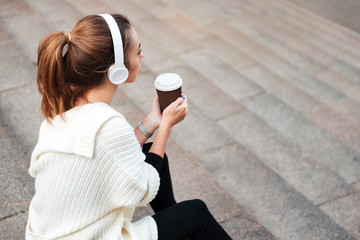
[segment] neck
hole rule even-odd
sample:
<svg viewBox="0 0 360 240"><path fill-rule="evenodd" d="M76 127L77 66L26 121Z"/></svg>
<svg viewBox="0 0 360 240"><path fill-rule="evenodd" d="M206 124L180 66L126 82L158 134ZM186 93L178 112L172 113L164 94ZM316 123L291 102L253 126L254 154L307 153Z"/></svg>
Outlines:
<svg viewBox="0 0 360 240"><path fill-rule="evenodd" d="M111 104L113 97L118 86L111 83L107 79L107 82L105 79L104 83L88 91L83 98L77 99L74 106L78 106L83 105L88 103L103 102L109 105Z"/></svg>

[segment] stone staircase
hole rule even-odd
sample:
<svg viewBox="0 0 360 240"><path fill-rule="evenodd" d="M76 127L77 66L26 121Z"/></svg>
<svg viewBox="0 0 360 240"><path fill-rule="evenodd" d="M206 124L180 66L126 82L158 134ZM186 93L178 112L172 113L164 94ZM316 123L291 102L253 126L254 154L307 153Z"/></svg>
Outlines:
<svg viewBox="0 0 360 240"><path fill-rule="evenodd" d="M48 33L56 31L70 32L75 23L85 15L108 12L113 13L119 12L128 16L139 36L145 56L142 66L142 72L136 83L120 87L111 106L124 114L133 126L149 112L154 95L153 82L157 75L164 72L176 72L184 78L184 90L190 101L190 111L186 120L174 128L167 147L177 201L200 198L206 202L216 218L235 240L248 239L360 239L360 47L360 35L284 0L263 1L257 0L190 1L162 0L2 0L0 11L0 239L23 239L29 204L34 193L34 181L27 173L31 153L37 141L38 131L42 118L36 83L36 52L39 41ZM136 219L152 213L150 207L136 214Z"/></svg>

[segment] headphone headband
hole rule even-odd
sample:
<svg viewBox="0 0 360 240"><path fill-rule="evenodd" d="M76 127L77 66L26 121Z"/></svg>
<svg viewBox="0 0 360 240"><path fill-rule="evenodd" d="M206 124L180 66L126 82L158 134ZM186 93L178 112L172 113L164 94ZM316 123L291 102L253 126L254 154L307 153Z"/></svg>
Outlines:
<svg viewBox="0 0 360 240"><path fill-rule="evenodd" d="M111 66L108 72L108 77L111 82L118 85L124 82L125 82L128 76L128 71L125 66L124 62L124 58L122 40L120 30L114 18L109 14L97 14L100 16L104 18L110 30L112 38L114 49L114 57L115 61L114 65Z"/></svg>

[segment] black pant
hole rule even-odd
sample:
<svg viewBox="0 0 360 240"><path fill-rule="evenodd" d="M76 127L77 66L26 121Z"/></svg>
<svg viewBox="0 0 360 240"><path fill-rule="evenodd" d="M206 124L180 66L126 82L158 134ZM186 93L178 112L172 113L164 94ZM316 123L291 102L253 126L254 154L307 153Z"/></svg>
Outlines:
<svg viewBox="0 0 360 240"><path fill-rule="evenodd" d="M154 154L148 153L152 143L148 143L143 146L143 152L147 155L146 162L147 162L155 167L159 173L160 177L160 188L155 198L150 203L150 205L156 214L152 216L156 222L158 230L158 240L183 240L187 238L197 240L226 240L231 239L229 236L217 222L209 211L205 203L200 200L192 200L176 203L174 198L169 167L168 159L166 155L162 158Z"/></svg>

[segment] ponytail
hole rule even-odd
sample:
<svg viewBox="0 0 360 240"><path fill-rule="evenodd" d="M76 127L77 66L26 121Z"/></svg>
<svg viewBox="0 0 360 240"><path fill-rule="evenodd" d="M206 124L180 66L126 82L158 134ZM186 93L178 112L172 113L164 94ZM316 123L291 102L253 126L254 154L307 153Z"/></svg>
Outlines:
<svg viewBox="0 0 360 240"><path fill-rule="evenodd" d="M46 37L40 44L38 50L38 62L37 83L42 97L41 108L45 118L49 121L59 114L62 116L62 113L71 108L72 90L68 82L65 74L66 70L63 55L64 46L68 43L70 44L68 40L68 36L64 33L53 33Z"/></svg>

